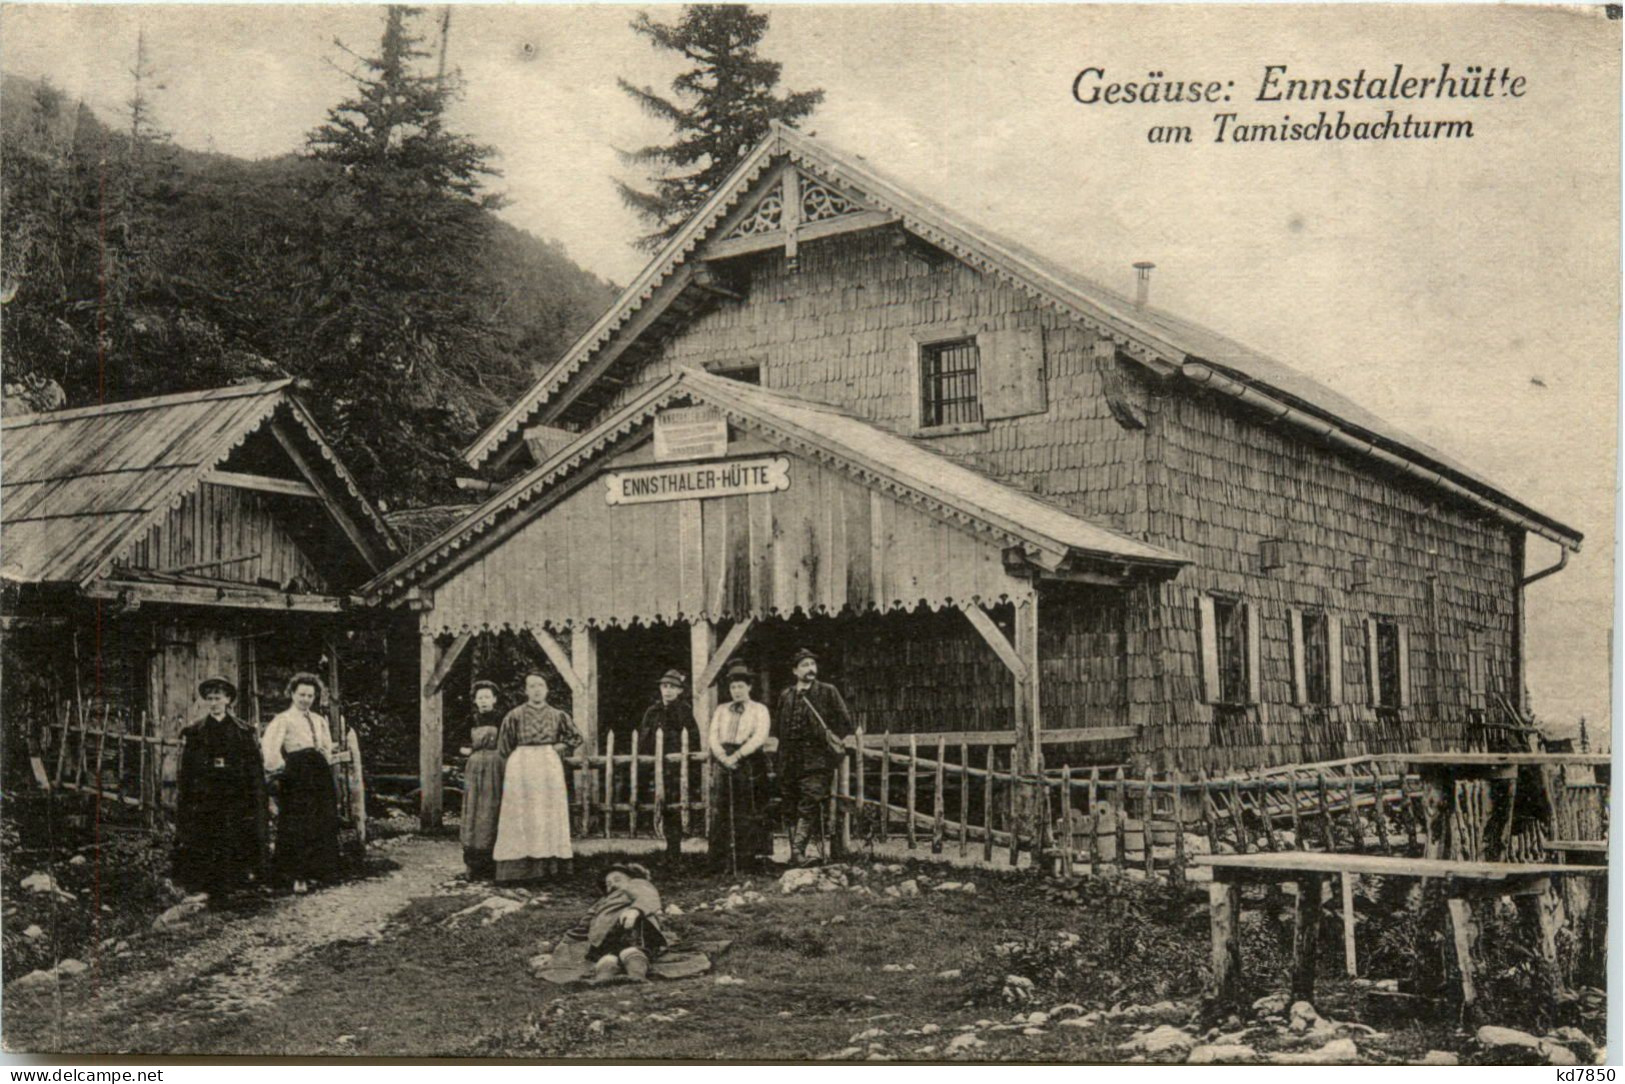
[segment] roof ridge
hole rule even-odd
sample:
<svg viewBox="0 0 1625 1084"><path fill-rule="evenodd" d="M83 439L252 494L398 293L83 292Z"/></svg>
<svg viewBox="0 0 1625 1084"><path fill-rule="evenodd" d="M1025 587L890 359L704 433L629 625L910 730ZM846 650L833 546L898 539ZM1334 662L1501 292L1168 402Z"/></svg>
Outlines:
<svg viewBox="0 0 1625 1084"><path fill-rule="evenodd" d="M88 417L103 417L115 414L157 409L197 402L240 398L280 391L294 382L292 377L250 384L234 385L127 400L118 400L63 410L39 412L11 416L0 420L0 428L6 429L38 426L82 419Z"/></svg>

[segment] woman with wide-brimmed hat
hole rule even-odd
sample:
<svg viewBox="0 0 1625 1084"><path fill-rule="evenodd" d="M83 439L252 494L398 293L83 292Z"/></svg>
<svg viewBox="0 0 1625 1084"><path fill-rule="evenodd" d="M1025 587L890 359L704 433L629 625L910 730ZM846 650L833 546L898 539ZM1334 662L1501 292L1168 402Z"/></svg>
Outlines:
<svg viewBox="0 0 1625 1084"><path fill-rule="evenodd" d="M302 671L291 678L285 689L291 705L270 722L260 742L265 771L279 777L277 826L273 871L279 882L291 885L295 893L305 892L311 879L325 880L335 877L339 868L337 799L330 763L333 745L327 720L313 709L325 696L325 686L317 675Z"/></svg>
<svg viewBox="0 0 1625 1084"><path fill-rule="evenodd" d="M223 677L209 677L198 686L198 697L207 704L207 714L181 731L183 746L178 777L174 879L188 890L206 892L215 900L243 887L264 871L267 821L267 798L253 723L236 718L231 709L238 693L234 684Z"/></svg>
<svg viewBox="0 0 1625 1084"><path fill-rule="evenodd" d="M567 753L582 741L568 714L548 704L548 677L537 670L525 675L526 701L504 716L498 735L498 751L505 760L499 823L493 854L498 882L535 880L558 872L559 863L572 857L567 786L559 746Z"/></svg>
<svg viewBox="0 0 1625 1084"><path fill-rule="evenodd" d="M497 747L502 717L499 713L500 690L494 682L482 679L473 684L474 716L471 724L467 762L465 766L460 836L469 879L490 879L495 873L493 851L496 843L504 777L504 760Z"/></svg>
<svg viewBox="0 0 1625 1084"><path fill-rule="evenodd" d="M767 706L751 698L755 676L744 662L734 662L729 668L724 679L730 698L714 710L706 737L707 751L721 770L715 773L709 843L711 865L731 871L762 869L772 858L772 836L767 804L770 796L764 747L772 727Z"/></svg>

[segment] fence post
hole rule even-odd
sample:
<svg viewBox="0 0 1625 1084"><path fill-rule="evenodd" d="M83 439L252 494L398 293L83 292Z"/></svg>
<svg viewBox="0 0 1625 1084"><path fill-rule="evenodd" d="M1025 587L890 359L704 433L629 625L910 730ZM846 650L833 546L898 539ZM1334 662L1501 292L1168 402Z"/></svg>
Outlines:
<svg viewBox="0 0 1625 1084"><path fill-rule="evenodd" d="M945 796L943 792L945 784L945 739L939 734L936 751L936 764L934 776L933 819L931 853L938 856L943 851L945 835Z"/></svg>
<svg viewBox="0 0 1625 1084"><path fill-rule="evenodd" d="M959 764L960 769L958 845L959 853L962 858L968 855L969 794L971 787L971 778L969 769L968 744L961 741L959 748L960 753Z"/></svg>
<svg viewBox="0 0 1625 1084"><path fill-rule="evenodd" d="M685 727L681 732L680 743L681 760L680 764L681 770L678 777L680 812L680 828L684 837L690 835L690 772L692 767L689 730Z"/></svg>
<svg viewBox="0 0 1625 1084"><path fill-rule="evenodd" d="M629 773L628 832L630 838L637 838L638 787L640 744L640 736L635 728L631 734Z"/></svg>
<svg viewBox="0 0 1625 1084"><path fill-rule="evenodd" d="M1364 840L1364 828L1358 813L1357 802L1358 798L1356 781L1352 766L1344 769L1347 786L1348 802L1347 810L1351 836L1351 842L1354 853L1363 853L1365 849Z"/></svg>
<svg viewBox="0 0 1625 1084"><path fill-rule="evenodd" d="M1154 878L1155 868L1153 826L1154 810L1153 783L1148 774L1144 787L1142 830L1145 874L1148 880Z"/></svg>
<svg viewBox="0 0 1625 1084"><path fill-rule="evenodd" d="M843 799L840 804L839 829L839 841L843 857L849 853L851 848L853 800L852 795L851 760L843 755L839 768L839 790Z"/></svg>
<svg viewBox="0 0 1625 1084"><path fill-rule="evenodd" d="M1321 820L1321 832L1324 846L1327 852L1336 852L1335 837L1326 792L1326 781L1323 773L1317 771L1316 779L1318 806L1319 815Z"/></svg>
<svg viewBox="0 0 1625 1084"><path fill-rule="evenodd" d="M1302 833L1301 815L1297 785L1298 781L1296 771L1288 773L1288 798L1293 837L1293 848L1300 851L1305 849Z"/></svg>
<svg viewBox="0 0 1625 1084"><path fill-rule="evenodd" d="M917 761L917 735L910 733L908 747L909 758L907 769L906 826L907 847L910 851L916 849L917 843L915 819L916 809Z"/></svg>
<svg viewBox="0 0 1625 1084"><path fill-rule="evenodd" d="M1098 877L1100 872L1100 847L1099 843L1100 823L1100 810L1098 802L1099 767L1091 767L1088 785L1088 803L1091 819L1089 845L1089 855L1090 873L1092 877Z"/></svg>
<svg viewBox="0 0 1625 1084"><path fill-rule="evenodd" d="M655 834L664 840L667 831L665 814L666 804L665 782L666 768L666 754L664 748L664 727L656 729L654 735L655 758L654 775L654 797L653 826Z"/></svg>
<svg viewBox="0 0 1625 1084"><path fill-rule="evenodd" d="M1176 770L1172 775L1174 791L1174 809L1175 813L1174 834L1174 857L1170 875L1171 882L1176 885L1182 885L1185 881L1186 856L1184 843L1183 786L1181 774Z"/></svg>
<svg viewBox="0 0 1625 1084"><path fill-rule="evenodd" d="M1372 762L1374 789L1374 812L1375 824L1384 854L1393 855L1393 848L1390 838L1388 820L1385 808L1385 798L1386 788L1380 764Z"/></svg>
<svg viewBox="0 0 1625 1084"><path fill-rule="evenodd" d="M1127 847L1127 831L1126 824L1127 816L1126 787L1124 775L1124 767L1116 768L1115 787L1116 814L1115 819L1117 857L1120 870L1125 876L1128 870Z"/></svg>
<svg viewBox="0 0 1625 1084"><path fill-rule="evenodd" d="M1015 868L1019 863L1019 786L1017 773L1018 761L1018 750L1013 746L1010 761L1010 785L1007 796L1008 800L1008 827L1010 835L1010 844L1008 854L1008 864Z"/></svg>
<svg viewBox="0 0 1625 1084"><path fill-rule="evenodd" d="M1413 795L1409 777L1401 767L1400 788L1403 804L1405 808L1405 818L1408 849L1415 851L1417 847L1417 822L1416 803Z"/></svg>
<svg viewBox="0 0 1625 1084"><path fill-rule="evenodd" d="M855 809L862 825L863 810L865 799L865 755L864 732L860 726L855 732L855 743L854 766L856 796Z"/></svg>
<svg viewBox="0 0 1625 1084"><path fill-rule="evenodd" d="M992 863L993 857L994 845L993 834L993 812L995 801L995 786L994 773L996 764L995 747L990 743L986 748L983 813L984 817L984 862Z"/></svg>
<svg viewBox="0 0 1625 1084"><path fill-rule="evenodd" d="M1249 840L1245 827L1240 797L1239 782L1233 777L1229 782L1229 789L1232 821L1236 834L1236 850L1239 855L1247 853Z"/></svg>
<svg viewBox="0 0 1625 1084"><path fill-rule="evenodd" d="M1062 790L1061 815L1063 819L1063 829L1062 842L1063 846L1062 865L1062 875L1070 880L1074 875L1073 863L1075 852L1075 839L1073 821L1072 788L1072 770L1068 764L1062 768Z"/></svg>
<svg viewBox="0 0 1625 1084"><path fill-rule="evenodd" d="M891 764L889 742L889 730L885 730L881 738L881 758L879 782L880 796L880 806L879 840L884 844L889 838L890 801L889 781Z"/></svg>

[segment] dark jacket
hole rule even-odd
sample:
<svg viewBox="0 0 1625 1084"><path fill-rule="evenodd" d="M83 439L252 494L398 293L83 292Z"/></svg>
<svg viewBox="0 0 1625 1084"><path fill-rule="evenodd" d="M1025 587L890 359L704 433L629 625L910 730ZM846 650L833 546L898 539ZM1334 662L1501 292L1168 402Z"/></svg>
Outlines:
<svg viewBox="0 0 1625 1084"><path fill-rule="evenodd" d="M652 751L657 731L664 731L664 751L668 753L680 751L681 733L688 731L690 739L690 750L700 750L702 746L699 728L694 718L692 702L685 696L679 696L669 704L657 700L646 709L637 728L640 750Z"/></svg>
<svg viewBox="0 0 1625 1084"><path fill-rule="evenodd" d="M209 889L229 887L263 868L267 836L267 802L262 758L253 726L229 714L219 722L207 717L182 730L183 747L177 780L176 837L176 880L188 887Z"/></svg>
<svg viewBox="0 0 1625 1084"><path fill-rule="evenodd" d="M843 697L834 685L816 681L804 693L794 685L785 688L778 698L774 719L780 731L781 759L789 770L809 771L833 768L839 764L840 754L831 749L824 735L824 727L837 738L849 737L855 729ZM814 711L823 720L822 728L814 716Z"/></svg>

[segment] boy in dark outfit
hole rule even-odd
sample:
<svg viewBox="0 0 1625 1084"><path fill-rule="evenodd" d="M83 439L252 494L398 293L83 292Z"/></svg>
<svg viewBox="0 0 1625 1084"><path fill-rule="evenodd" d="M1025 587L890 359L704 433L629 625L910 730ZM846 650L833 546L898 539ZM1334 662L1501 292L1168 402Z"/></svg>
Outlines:
<svg viewBox="0 0 1625 1084"><path fill-rule="evenodd" d="M700 750L704 746L693 713L692 703L683 691L687 680L680 671L673 669L665 672L658 681L659 698L646 709L638 726L638 749L648 753L654 752L656 733L663 733L663 751L667 756L681 751L681 737L686 730L690 735L690 750ZM668 859L680 855L682 835L680 811L673 804L680 796L679 773L689 770L687 765L668 761L663 766L666 807L659 815ZM644 784L648 791L647 800L653 801L653 776Z"/></svg>

